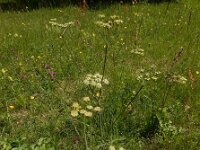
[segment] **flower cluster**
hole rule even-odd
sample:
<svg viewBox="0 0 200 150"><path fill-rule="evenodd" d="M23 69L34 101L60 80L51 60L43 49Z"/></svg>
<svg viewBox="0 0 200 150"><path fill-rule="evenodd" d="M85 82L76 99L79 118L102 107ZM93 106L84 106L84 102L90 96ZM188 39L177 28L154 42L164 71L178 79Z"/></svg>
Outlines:
<svg viewBox="0 0 200 150"><path fill-rule="evenodd" d="M49 21L49 23L53 26L62 27L60 28L65 28L70 27L75 25L75 23L71 21L67 23L61 24L62 23L58 23L54 21Z"/></svg>
<svg viewBox="0 0 200 150"><path fill-rule="evenodd" d="M109 83L110 82L106 79L104 78L103 80L103 76L98 73L97 73L93 75L91 74L87 74L85 80L83 81L85 85L94 87L99 89L102 88L102 84L104 84L108 85Z"/></svg>
<svg viewBox="0 0 200 150"><path fill-rule="evenodd" d="M133 53L137 55L144 56L144 49L138 48L131 50L131 53Z"/></svg>
<svg viewBox="0 0 200 150"><path fill-rule="evenodd" d="M106 28L107 29L111 29L112 27L112 26L111 22L110 22L96 21L98 22L94 23L100 27Z"/></svg>
<svg viewBox="0 0 200 150"><path fill-rule="evenodd" d="M13 37L18 38L22 38L22 35L17 34L19 33L15 33L14 32ZM8 36L12 36L11 32L10 34L9 32Z"/></svg>
<svg viewBox="0 0 200 150"><path fill-rule="evenodd" d="M2 68L0 72L1 72L3 76L0 78L1 79L8 79L10 81L14 81L14 80L9 74L8 72L7 74L8 70L4 68Z"/></svg>
<svg viewBox="0 0 200 150"><path fill-rule="evenodd" d="M121 17L114 15L109 17L111 18L110 19L105 21L105 19L104 21L100 20L102 21L97 21L94 23L100 27L106 28L107 29L111 29L114 25L118 25L123 24L123 20L119 18ZM97 16L101 19L104 19L105 18L105 15L101 14L100 14Z"/></svg>
<svg viewBox="0 0 200 150"><path fill-rule="evenodd" d="M182 84L186 84L187 80L186 78L180 75L173 75L171 79L172 82L176 82Z"/></svg>
<svg viewBox="0 0 200 150"><path fill-rule="evenodd" d="M94 115L92 114L96 112L100 112L102 111L101 107L97 106L93 106L87 103L91 102L90 101L90 98L88 97L83 97L82 102L83 100L83 104L81 106L78 102L74 102L71 106L71 115L72 117L76 117L80 115L83 115L87 117L91 117Z"/></svg>
<svg viewBox="0 0 200 150"><path fill-rule="evenodd" d="M123 24L123 20L119 18L121 17L120 16L114 15L109 17L111 18L111 19L113 23L118 24L116 25Z"/></svg>
<svg viewBox="0 0 200 150"><path fill-rule="evenodd" d="M148 81L152 80L156 81L158 79L158 75L162 74L161 73L160 71L154 71L156 72L149 71L145 71L145 69L140 69L138 72L137 80L141 81L142 80Z"/></svg>
<svg viewBox="0 0 200 150"><path fill-rule="evenodd" d="M159 121L160 127L160 128L163 134L168 135L173 135L171 136L179 134L184 132L184 131L181 127L177 127L174 125L173 125L171 120L167 121L169 122L164 122L161 120Z"/></svg>

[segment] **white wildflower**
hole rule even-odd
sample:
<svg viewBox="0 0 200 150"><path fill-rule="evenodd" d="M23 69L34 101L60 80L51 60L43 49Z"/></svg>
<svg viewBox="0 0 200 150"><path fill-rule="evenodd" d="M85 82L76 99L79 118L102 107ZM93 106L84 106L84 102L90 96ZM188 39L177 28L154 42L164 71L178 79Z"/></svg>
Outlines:
<svg viewBox="0 0 200 150"><path fill-rule="evenodd" d="M94 75L91 74L87 74L86 77L90 78Z"/></svg>
<svg viewBox="0 0 200 150"><path fill-rule="evenodd" d="M51 19L49 20L51 21L57 21L57 18L53 18Z"/></svg>
<svg viewBox="0 0 200 150"><path fill-rule="evenodd" d="M90 83L91 86L96 86L96 83L93 79Z"/></svg>
<svg viewBox="0 0 200 150"><path fill-rule="evenodd" d="M103 27L109 29L113 27L111 25L108 21L107 23L100 21L96 21L98 22L94 23L100 27Z"/></svg>
<svg viewBox="0 0 200 150"><path fill-rule="evenodd" d="M180 75L176 75L172 76L172 81L182 84L186 84L187 80L186 78Z"/></svg>
<svg viewBox="0 0 200 150"><path fill-rule="evenodd" d="M115 150L115 147L112 145L110 145L109 148L109 150Z"/></svg>
<svg viewBox="0 0 200 150"><path fill-rule="evenodd" d="M118 19L120 17L116 15L112 15L112 16L109 17L114 20L114 19Z"/></svg>
<svg viewBox="0 0 200 150"><path fill-rule="evenodd" d="M147 77L148 78L144 78L144 80L149 81L151 79Z"/></svg>
<svg viewBox="0 0 200 150"><path fill-rule="evenodd" d="M100 89L101 87L102 89L102 84L101 83L97 83L96 86L96 87Z"/></svg>
<svg viewBox="0 0 200 150"><path fill-rule="evenodd" d="M82 82L86 85L89 85L90 83L90 81L86 79Z"/></svg>
<svg viewBox="0 0 200 150"><path fill-rule="evenodd" d="M89 105L85 107L89 110L92 110L93 108L93 106Z"/></svg>
<svg viewBox="0 0 200 150"><path fill-rule="evenodd" d="M160 71L156 71L155 74L158 75L162 73Z"/></svg>
<svg viewBox="0 0 200 150"><path fill-rule="evenodd" d="M88 102L90 101L90 98L88 97L83 97L83 101Z"/></svg>
<svg viewBox="0 0 200 150"><path fill-rule="evenodd" d="M96 78L102 78L102 75L98 74L100 73L95 73L94 76Z"/></svg>
<svg viewBox="0 0 200 150"><path fill-rule="evenodd" d="M150 78L156 81L158 78L159 77L153 76Z"/></svg>
<svg viewBox="0 0 200 150"><path fill-rule="evenodd" d="M100 112L102 109L101 108L97 106L98 107L94 107L93 111L98 112Z"/></svg>
<svg viewBox="0 0 200 150"><path fill-rule="evenodd" d="M78 111L76 110L72 110L71 113L72 118L73 117L77 117L78 115Z"/></svg>
<svg viewBox="0 0 200 150"><path fill-rule="evenodd" d="M16 32L14 35L14 37L18 37L19 36Z"/></svg>
<svg viewBox="0 0 200 150"><path fill-rule="evenodd" d="M75 25L75 23L71 21L67 23L61 24L62 23L58 23L56 22L51 20L50 22L49 20L49 24L51 24L53 26L57 26L62 28L66 28L71 26L74 25Z"/></svg>
<svg viewBox="0 0 200 150"><path fill-rule="evenodd" d="M5 68L1 69L1 71L4 75L7 71L7 69L3 69Z"/></svg>
<svg viewBox="0 0 200 150"><path fill-rule="evenodd" d="M122 147L120 147L119 150L126 150Z"/></svg>
<svg viewBox="0 0 200 150"><path fill-rule="evenodd" d="M109 81L106 79L104 79L103 82L107 85L109 85Z"/></svg>
<svg viewBox="0 0 200 150"><path fill-rule="evenodd" d="M78 102L74 102L71 107L77 110L79 110L81 107Z"/></svg>
<svg viewBox="0 0 200 150"><path fill-rule="evenodd" d="M118 25L123 23L123 20L119 19L115 20L114 19L114 23L116 23Z"/></svg>
<svg viewBox="0 0 200 150"><path fill-rule="evenodd" d="M85 114L87 111L84 109L82 109L78 112L81 114Z"/></svg>
<svg viewBox="0 0 200 150"><path fill-rule="evenodd" d="M143 75L139 75L138 77L137 75L137 80L139 80L143 79Z"/></svg>
<svg viewBox="0 0 200 150"><path fill-rule="evenodd" d="M87 111L83 114L87 117L92 117L93 114L91 113L93 112Z"/></svg>
<svg viewBox="0 0 200 150"><path fill-rule="evenodd" d="M132 91L133 95L136 95L136 91Z"/></svg>
<svg viewBox="0 0 200 150"><path fill-rule="evenodd" d="M85 85L90 85L94 87L99 88L99 89L102 88L103 84L104 84L108 85L109 83L110 82L106 79L105 78L102 83L102 80L103 76L98 73L93 74L95 75L89 74L87 74L85 80L83 81Z"/></svg>
<svg viewBox="0 0 200 150"><path fill-rule="evenodd" d="M101 79L100 78L96 78L95 81L99 83L101 82Z"/></svg>
<svg viewBox="0 0 200 150"><path fill-rule="evenodd" d="M138 49L131 50L131 54L132 53L139 55L144 56L144 50L140 48L136 48Z"/></svg>

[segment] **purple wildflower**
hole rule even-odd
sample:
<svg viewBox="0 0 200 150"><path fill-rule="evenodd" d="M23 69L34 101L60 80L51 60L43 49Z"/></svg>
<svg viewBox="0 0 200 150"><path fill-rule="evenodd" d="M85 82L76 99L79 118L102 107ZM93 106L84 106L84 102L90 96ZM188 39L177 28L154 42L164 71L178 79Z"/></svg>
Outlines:
<svg viewBox="0 0 200 150"><path fill-rule="evenodd" d="M51 66L49 64L45 64L45 69L51 69Z"/></svg>
<svg viewBox="0 0 200 150"><path fill-rule="evenodd" d="M47 73L49 74L49 75L51 79L51 80L55 80L55 72L51 71Z"/></svg>

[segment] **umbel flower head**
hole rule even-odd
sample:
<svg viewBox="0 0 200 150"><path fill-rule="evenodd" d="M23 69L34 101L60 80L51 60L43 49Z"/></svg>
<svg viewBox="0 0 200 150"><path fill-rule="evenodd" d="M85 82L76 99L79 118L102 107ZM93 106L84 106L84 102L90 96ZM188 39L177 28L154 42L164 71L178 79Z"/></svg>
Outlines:
<svg viewBox="0 0 200 150"><path fill-rule="evenodd" d="M85 105L84 103L90 103L90 98L88 97L83 97L83 100L81 104L80 104L77 102L73 102L71 106L71 110L70 113L72 117L78 117L80 115L87 117L92 117L93 115L93 113L101 112L102 111L101 107L97 106L93 106L90 104Z"/></svg>
<svg viewBox="0 0 200 150"><path fill-rule="evenodd" d="M109 150L116 150L114 146L112 145L110 145L109 148Z"/></svg>
<svg viewBox="0 0 200 150"><path fill-rule="evenodd" d="M85 80L84 79L83 83L88 86L89 85L98 89L102 88L103 84L108 85L109 83L108 79L106 79L104 78L103 80L103 76L98 73L94 73L96 74L87 74Z"/></svg>
<svg viewBox="0 0 200 150"><path fill-rule="evenodd" d="M71 106L72 110L71 111L71 116L74 117L78 117L79 115L79 113L87 117L92 117L93 113L91 111L87 111L89 110L92 110L93 108L93 106L89 105L85 108L89 109L87 110L83 109L80 108L82 108L81 105L80 106L78 102L74 102Z"/></svg>
<svg viewBox="0 0 200 150"><path fill-rule="evenodd" d="M89 102L90 101L90 97L83 97L83 101L85 102Z"/></svg>
<svg viewBox="0 0 200 150"><path fill-rule="evenodd" d="M182 84L186 84L187 80L184 76L178 75L173 75L171 81L176 82Z"/></svg>

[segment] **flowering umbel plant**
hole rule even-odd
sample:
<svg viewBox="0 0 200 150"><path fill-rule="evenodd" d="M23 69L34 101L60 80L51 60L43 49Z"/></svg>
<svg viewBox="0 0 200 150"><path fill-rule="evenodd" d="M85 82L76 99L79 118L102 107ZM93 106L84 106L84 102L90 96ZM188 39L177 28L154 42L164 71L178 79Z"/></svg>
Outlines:
<svg viewBox="0 0 200 150"><path fill-rule="evenodd" d="M108 79L104 78L103 80L103 76L98 73L94 74L95 75L91 74L87 74L85 80L83 81L85 85L94 87L99 89L102 88L103 85L109 85L109 83Z"/></svg>

